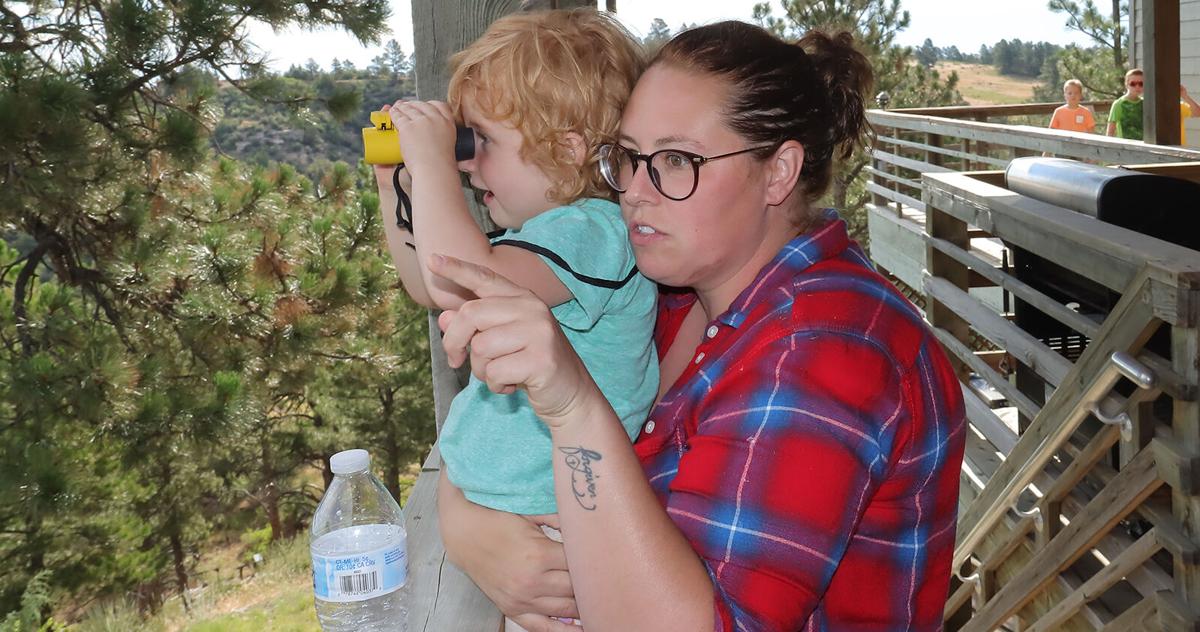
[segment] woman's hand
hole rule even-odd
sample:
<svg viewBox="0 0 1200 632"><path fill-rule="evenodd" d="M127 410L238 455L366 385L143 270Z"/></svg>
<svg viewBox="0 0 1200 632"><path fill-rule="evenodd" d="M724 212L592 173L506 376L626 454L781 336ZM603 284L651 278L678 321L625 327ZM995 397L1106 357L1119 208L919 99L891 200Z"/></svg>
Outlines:
<svg viewBox="0 0 1200 632"><path fill-rule="evenodd" d="M454 116L447 103L439 101L410 101L398 100L388 110L397 131L402 152L407 169L415 174L431 165L441 162L448 165L451 169L458 170L454 158L454 148L456 140L456 126Z"/></svg>
<svg viewBox="0 0 1200 632"><path fill-rule="evenodd" d="M577 618L578 613L562 544L547 537L533 519L493 510L471 503L443 474L439 482L438 504L442 537L449 559L463 569L500 610L531 632L550 632L558 629L550 617Z"/></svg>
<svg viewBox="0 0 1200 632"><path fill-rule="evenodd" d="M472 373L494 392L502 394L512 393L518 388L524 389L536 414L553 430L582 417L580 411L589 406L608 406L606 401L545 304L531 292L514 284L487 268L442 255L434 255L429 263L432 272L474 293L479 298L464 303L459 309L445 311L439 317L439 325L443 331L443 341L451 366L461 366L469 355Z"/></svg>

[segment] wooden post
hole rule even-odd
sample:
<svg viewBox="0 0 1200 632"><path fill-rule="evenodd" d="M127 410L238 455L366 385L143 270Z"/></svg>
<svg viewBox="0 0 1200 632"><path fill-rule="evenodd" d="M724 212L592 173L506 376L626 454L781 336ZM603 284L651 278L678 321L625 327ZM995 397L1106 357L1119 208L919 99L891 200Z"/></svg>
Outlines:
<svg viewBox="0 0 1200 632"><path fill-rule="evenodd" d="M990 149L988 143L981 141L977 141L975 144L975 153L980 156L987 157ZM989 122L989 117L985 114L979 114L974 117L975 120L979 122ZM981 169L985 169L989 168L986 162L979 162L977 166Z"/></svg>
<svg viewBox="0 0 1200 632"><path fill-rule="evenodd" d="M943 165L944 155L928 148L925 152L925 160L927 163L939 166ZM942 148L942 136L931 133L926 133L926 144L931 148Z"/></svg>
<svg viewBox="0 0 1200 632"><path fill-rule="evenodd" d="M926 205L926 231L932 237L946 240L967 251L970 247L967 223L937 209L927 187L923 187L923 200ZM970 269L931 245L926 247L926 267L930 275L944 279L965 292L969 292L970 282ZM970 327L967 321L955 311L927 292L926 307L927 319L932 326L943 328L969 348L970 344ZM952 353L947 353L960 378L965 381L970 368Z"/></svg>
<svg viewBox="0 0 1200 632"><path fill-rule="evenodd" d="M441 100L446 98L450 75L448 65L449 57L480 37L493 20L518 9L521 0L462 0L458 2L443 2L436 0L414 0L412 4L414 49L420 53L416 57L416 92L419 100ZM430 311L429 330L433 389L437 427L439 434L452 399L466 383L466 373L450 368L441 344L441 335L436 323L436 312ZM482 226L491 227L486 212L475 203L474 195L464 189L472 214Z"/></svg>
<svg viewBox="0 0 1200 632"><path fill-rule="evenodd" d="M1180 3L1176 0L1147 0L1143 5L1145 37L1142 42L1145 86L1143 115L1144 119L1144 142L1162 145L1181 145L1179 96L1180 74Z"/></svg>
<svg viewBox="0 0 1200 632"><path fill-rule="evenodd" d="M450 56L464 48L480 36L495 19L522 8L534 9L596 7L596 0L461 0L455 3L436 0L414 0L412 6L414 31L414 50L421 51L416 57L416 89L418 100L440 100L446 98L450 75L448 65ZM429 321L431 367L437 428L439 432L448 412L451 400L466 384L469 374L466 368L456 371L449 366L441 344L441 335L436 323L436 312L430 311ZM473 216L485 231L495 228L485 210L478 205L469 189L463 189Z"/></svg>
<svg viewBox="0 0 1200 632"><path fill-rule="evenodd" d="M878 151L882 151L882 145L876 136L872 136L871 141L872 154L871 163L872 168L878 171L887 169L887 164L874 157L874 152ZM871 195L872 204L879 206L886 206L888 201L886 197L881 194L873 191ZM875 184L883 188L887 188L887 180L878 175L872 175L872 179Z"/></svg>
<svg viewBox="0 0 1200 632"><path fill-rule="evenodd" d="M1200 330L1197 326L1196 314L1192 314L1190 318L1184 319L1188 326L1176 326L1172 328L1172 363L1175 371L1186 384L1200 384ZM1175 398L1173 408L1173 442L1186 454L1200 454L1200 401L1186 401ZM1193 542L1200 540L1200 497L1188 490L1172 489L1173 514L1181 523L1185 532ZM1200 609L1200 567L1191 561L1176 557L1174 565L1175 593L1194 610Z"/></svg>

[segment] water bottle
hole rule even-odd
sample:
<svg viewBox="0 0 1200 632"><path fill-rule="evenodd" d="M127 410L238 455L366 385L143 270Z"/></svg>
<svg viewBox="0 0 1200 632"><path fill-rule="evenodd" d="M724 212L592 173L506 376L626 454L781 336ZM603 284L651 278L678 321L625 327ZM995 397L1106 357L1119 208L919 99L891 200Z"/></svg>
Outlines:
<svg viewBox="0 0 1200 632"><path fill-rule="evenodd" d="M313 566L313 581L317 616L323 632L407 632L407 609L402 588L405 584L407 575L406 533L401 509L383 485L369 470L370 459L367 450L355 449L337 453L331 457L330 464L335 477L317 508L312 521L310 547Z"/></svg>

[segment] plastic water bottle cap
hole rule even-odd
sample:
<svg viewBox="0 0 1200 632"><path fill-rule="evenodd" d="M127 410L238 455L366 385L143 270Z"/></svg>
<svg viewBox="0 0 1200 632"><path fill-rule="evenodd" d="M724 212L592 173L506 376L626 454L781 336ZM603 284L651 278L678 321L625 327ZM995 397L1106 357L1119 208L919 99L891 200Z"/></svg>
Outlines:
<svg viewBox="0 0 1200 632"><path fill-rule="evenodd" d="M348 474L363 471L369 469L370 458L367 450L361 449L351 449L334 454L330 459L330 463L331 469L334 474Z"/></svg>

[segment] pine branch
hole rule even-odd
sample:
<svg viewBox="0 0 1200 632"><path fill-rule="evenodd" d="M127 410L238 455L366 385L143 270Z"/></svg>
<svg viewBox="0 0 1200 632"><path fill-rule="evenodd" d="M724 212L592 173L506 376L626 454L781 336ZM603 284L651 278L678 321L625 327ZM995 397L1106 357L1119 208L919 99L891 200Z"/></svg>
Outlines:
<svg viewBox="0 0 1200 632"><path fill-rule="evenodd" d="M32 356L34 351L34 342L29 333L29 326L26 305L26 298L31 290L30 283L38 266L42 263L42 258L48 250L47 244L39 242L26 258L25 264L19 273L14 284L13 311L18 337L21 343L22 355L27 358Z"/></svg>

